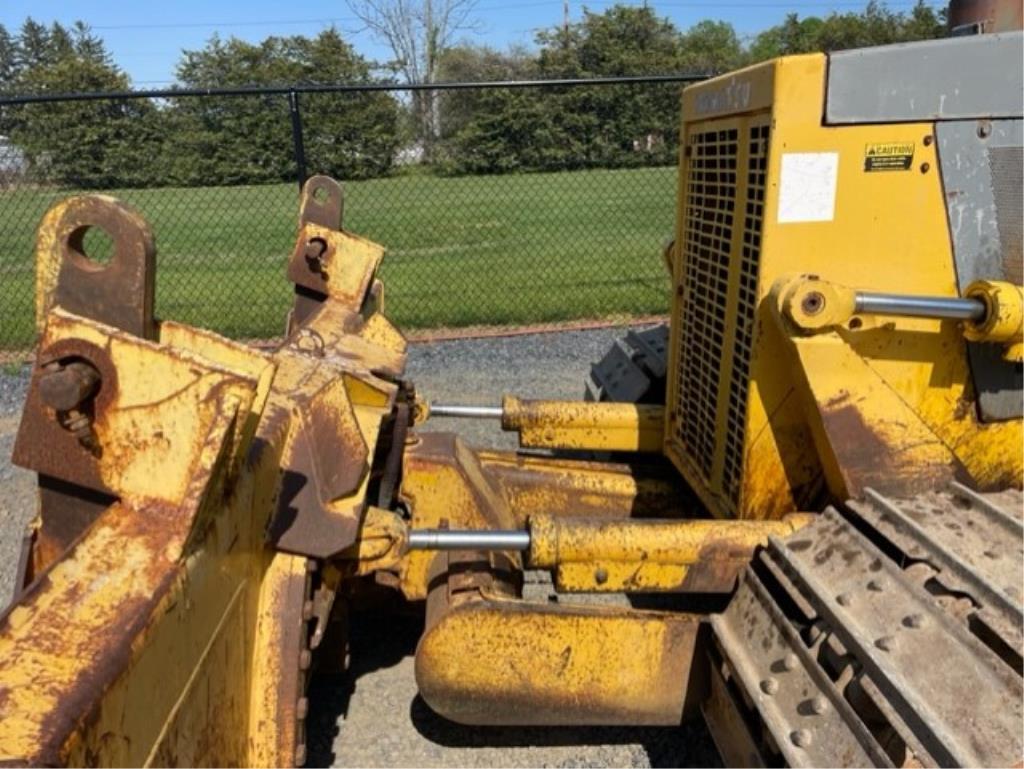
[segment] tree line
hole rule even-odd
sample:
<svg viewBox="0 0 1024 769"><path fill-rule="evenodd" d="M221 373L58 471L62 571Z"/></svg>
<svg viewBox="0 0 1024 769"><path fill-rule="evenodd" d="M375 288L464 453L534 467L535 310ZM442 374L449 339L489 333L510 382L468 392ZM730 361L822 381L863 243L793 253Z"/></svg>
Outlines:
<svg viewBox="0 0 1024 769"><path fill-rule="evenodd" d="M677 145L678 83L545 88L442 91L429 100L429 114L424 118L424 101L404 98L400 92L304 93L299 97L308 170L351 180L385 176L404 163L422 163L437 174L500 173L673 164ZM295 180L296 170L288 100L282 94L41 103L0 107L0 175L27 174L35 182L79 188L104 188L176 185L255 184ZM534 48L503 51L466 43L448 46L438 53L435 81L485 81L721 72L781 55L843 49L945 36L945 16L921 2L904 14L871 1L862 12L800 18L795 14L743 43L730 23L705 20L683 31L648 8L617 5L602 13L585 12L580 22L539 31ZM270 36L258 44L214 35L200 50L184 50L176 68L177 85L187 88L306 84L393 84L395 71L362 58L334 27L314 36ZM128 90L132 85L99 38L83 23L42 25L29 18L15 34L0 26L0 92L13 95Z"/></svg>

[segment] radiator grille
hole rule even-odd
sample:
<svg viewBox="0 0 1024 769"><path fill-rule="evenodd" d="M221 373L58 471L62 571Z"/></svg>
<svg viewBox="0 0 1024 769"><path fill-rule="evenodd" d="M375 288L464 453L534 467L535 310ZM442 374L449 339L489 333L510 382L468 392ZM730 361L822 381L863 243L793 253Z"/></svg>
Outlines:
<svg viewBox="0 0 1024 769"><path fill-rule="evenodd" d="M1003 279L1018 285L1024 280L1024 258L1022 252L1022 171L1024 164L1024 153L1019 145L989 148L988 155L996 212L997 222L1003 266Z"/></svg>
<svg viewBox="0 0 1024 769"><path fill-rule="evenodd" d="M673 441L708 488L715 491L733 515L740 509L749 387L758 297L763 213L765 204L769 133L768 116L754 119L696 127L689 136L687 169L678 307L681 332L676 339L678 368L674 406Z"/></svg>
<svg viewBox="0 0 1024 769"><path fill-rule="evenodd" d="M735 127L691 133L687 181L686 224L683 246L682 308L677 396L678 417L676 435L703 473L705 480L710 480L716 445L717 400L725 330L730 256L736 195L739 131Z"/></svg>
<svg viewBox="0 0 1024 769"><path fill-rule="evenodd" d="M766 181L769 128L767 124L750 126L748 130L747 184L736 318L736 333L733 351L733 366L730 379L728 410L728 430L726 434L722 487L735 506L739 504L743 462L752 341L757 303L762 221Z"/></svg>

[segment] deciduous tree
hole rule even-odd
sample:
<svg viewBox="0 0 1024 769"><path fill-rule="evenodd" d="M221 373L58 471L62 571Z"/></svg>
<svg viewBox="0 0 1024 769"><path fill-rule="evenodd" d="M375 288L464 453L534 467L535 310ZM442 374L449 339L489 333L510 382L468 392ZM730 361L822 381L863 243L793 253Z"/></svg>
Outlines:
<svg viewBox="0 0 1024 769"><path fill-rule="evenodd" d="M392 64L409 84L432 84L437 82L439 70L444 52L454 45L459 34L475 30L478 26L472 15L478 0L346 0L351 11L362 20L367 29L390 48L394 57ZM418 129L418 138L422 141L428 157L432 154L441 129L440 100L434 90L421 90L413 93L412 106Z"/></svg>

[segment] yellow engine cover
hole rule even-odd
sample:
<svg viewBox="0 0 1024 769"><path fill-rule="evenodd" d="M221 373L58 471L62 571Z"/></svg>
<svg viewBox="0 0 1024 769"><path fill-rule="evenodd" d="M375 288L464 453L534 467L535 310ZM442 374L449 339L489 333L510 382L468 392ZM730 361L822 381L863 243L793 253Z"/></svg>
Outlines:
<svg viewBox="0 0 1024 769"><path fill-rule="evenodd" d="M836 355L798 359L765 300L780 276L806 274L865 290L949 296L958 292L932 122L828 126L823 121L827 58L819 54L779 59L694 85L684 90L677 225L672 260L674 289L665 450L714 514L725 517L776 518L792 510L816 508L824 496L850 492L831 481L811 414L831 407L848 409L855 417L847 438L866 447L889 444L902 428L898 415L875 414L863 434L858 416L882 408L854 382L834 381L835 404L816 403L798 383L800 378L859 377L836 362ZM964 468L961 479L978 486L1021 485L1021 421L982 424L976 417L962 332L954 321L856 316L833 340L855 356L929 429ZM913 472L915 459L910 451L892 474Z"/></svg>

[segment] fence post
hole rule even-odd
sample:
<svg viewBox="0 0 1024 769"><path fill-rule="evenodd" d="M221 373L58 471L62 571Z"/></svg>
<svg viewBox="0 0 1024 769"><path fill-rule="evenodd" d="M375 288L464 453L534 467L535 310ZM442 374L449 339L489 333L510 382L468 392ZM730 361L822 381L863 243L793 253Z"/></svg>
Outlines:
<svg viewBox="0 0 1024 769"><path fill-rule="evenodd" d="M290 90L288 94L288 102L291 121L295 161L298 184L301 191L307 177L306 162L304 147L303 130L298 91Z"/></svg>

